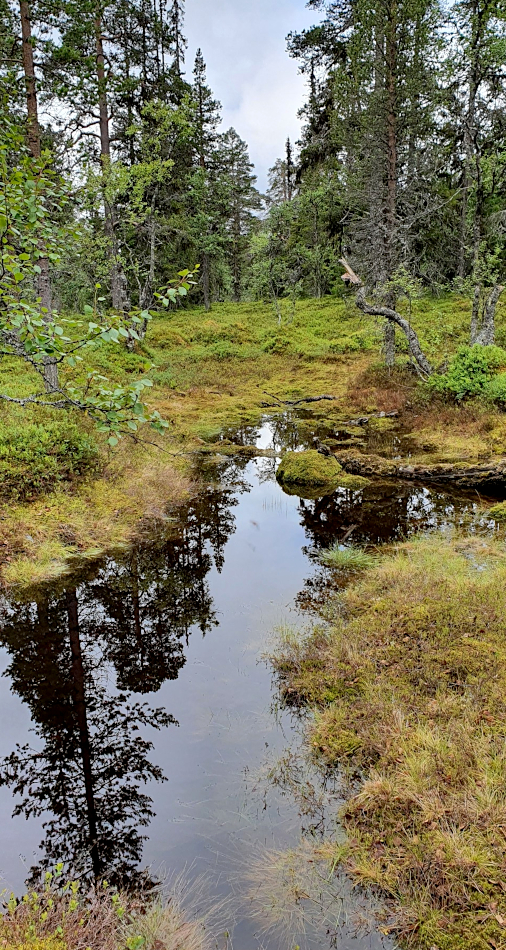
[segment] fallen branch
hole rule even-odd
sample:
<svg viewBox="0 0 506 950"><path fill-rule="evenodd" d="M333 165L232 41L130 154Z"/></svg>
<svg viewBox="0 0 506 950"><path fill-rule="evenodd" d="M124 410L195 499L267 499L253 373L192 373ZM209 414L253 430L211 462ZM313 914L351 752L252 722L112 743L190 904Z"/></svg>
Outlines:
<svg viewBox="0 0 506 950"><path fill-rule="evenodd" d="M278 397L264 390L263 393L271 398L276 400L276 404L287 406L292 408L304 404L315 403L323 401L335 401L336 397L329 395L324 395L316 397L307 397L296 400L282 400ZM276 405L262 403L262 408L275 408Z"/></svg>

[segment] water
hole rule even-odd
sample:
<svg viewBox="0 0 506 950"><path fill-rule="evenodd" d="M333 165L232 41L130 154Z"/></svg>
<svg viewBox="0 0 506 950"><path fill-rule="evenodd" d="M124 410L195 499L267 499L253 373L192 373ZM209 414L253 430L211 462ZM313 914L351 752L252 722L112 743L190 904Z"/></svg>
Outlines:
<svg viewBox="0 0 506 950"><path fill-rule="evenodd" d="M309 847L324 835L338 837L338 793L332 782L312 772L301 750L302 722L279 708L268 664L262 661L276 626L308 623L311 610L329 596L331 574L318 563L317 552L349 534L355 543L378 545L423 530L449 530L454 523L488 527L473 497L455 496L411 484L375 482L362 493L341 490L320 500L306 501L285 495L274 480L275 460L222 459L203 463L210 487L133 550L102 559L55 584L40 587L27 598L4 600L0 635L3 784L0 788L0 868L6 887L19 893L31 867L63 859L83 875L105 870L110 880L135 881L139 868L184 870L190 880L205 873L209 899L227 898L222 924L233 931L233 946L242 950L289 948L296 945L344 950L377 950L391 946L374 925L375 903L352 889L344 877L326 878ZM279 421L226 434L243 444L298 444L291 419L283 426ZM99 848L89 853L90 827L99 840Z"/></svg>

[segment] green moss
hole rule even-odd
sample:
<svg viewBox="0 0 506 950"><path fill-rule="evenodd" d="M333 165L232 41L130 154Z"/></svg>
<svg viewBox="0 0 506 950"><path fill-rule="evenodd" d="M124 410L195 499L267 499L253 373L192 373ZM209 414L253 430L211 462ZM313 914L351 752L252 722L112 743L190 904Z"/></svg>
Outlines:
<svg viewBox="0 0 506 950"><path fill-rule="evenodd" d="M277 479L284 485L314 488L331 488L337 484L342 473L342 468L335 458L324 456L314 449L303 452L289 452L283 457L276 474Z"/></svg>
<svg viewBox="0 0 506 950"><path fill-rule="evenodd" d="M503 502L496 505L489 509L488 513L495 521L500 522L506 522L506 502Z"/></svg>
<svg viewBox="0 0 506 950"><path fill-rule="evenodd" d="M338 487L347 489L353 491L362 491L370 485L370 480L361 476L344 473L339 478Z"/></svg>

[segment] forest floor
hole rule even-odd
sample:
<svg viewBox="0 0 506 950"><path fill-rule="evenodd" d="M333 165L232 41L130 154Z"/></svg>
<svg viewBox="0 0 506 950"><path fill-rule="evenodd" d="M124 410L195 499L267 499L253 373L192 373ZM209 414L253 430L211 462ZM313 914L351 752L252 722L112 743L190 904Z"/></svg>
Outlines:
<svg viewBox="0 0 506 950"><path fill-rule="evenodd" d="M60 477L59 467L65 428L61 412L39 408L25 409L4 403L0 405L0 479L7 487L0 509L0 582L27 585L59 575L74 557L94 557L101 551L128 544L149 521L165 516L167 505L178 503L193 490L193 455L225 428L259 421L268 403L276 409L276 398L282 400L329 394L336 400L314 405L315 416L334 425L352 414L400 412L400 423L410 435L410 461L455 464L483 462L506 454L506 414L477 403L462 408L434 403L420 392L416 379L402 367L390 375L381 367L381 325L357 311L352 298L299 301L294 317L287 306L280 325L271 305L254 303L215 305L210 315L197 308L154 319L143 346L134 354L111 344L88 350L86 369L92 368L119 383L149 375L154 384L147 401L170 422L169 434L163 440L149 431L144 432L145 444L134 444L128 437L113 452L100 443L88 472L84 463ZM454 296L416 301L412 318L427 353L437 363L442 364L467 340L470 315L470 301ZM38 389L38 378L5 358L0 365L0 387L12 397L23 397ZM34 434L46 433L55 427L55 445L45 446L33 457ZM91 424L78 415L70 422L95 445L98 440ZM506 342L506 309L499 309L498 343ZM403 337L398 339L401 364L405 349ZM49 473L43 469L48 459L56 464Z"/></svg>

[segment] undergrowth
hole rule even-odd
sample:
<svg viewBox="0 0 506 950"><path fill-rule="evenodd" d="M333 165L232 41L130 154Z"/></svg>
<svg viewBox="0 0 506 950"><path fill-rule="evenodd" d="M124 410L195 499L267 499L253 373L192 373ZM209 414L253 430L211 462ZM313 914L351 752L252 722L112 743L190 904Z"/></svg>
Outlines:
<svg viewBox="0 0 506 950"><path fill-rule="evenodd" d="M471 537L447 539L431 536L403 545L370 570L325 609L331 627L317 628L307 637L286 637L274 660L284 698L290 704L307 703L316 710L309 738L315 757L351 780L342 817L348 836L346 846L328 844L329 860L344 866L359 884L379 889L395 911L393 931L403 946L425 950L484 950L506 946L506 889L503 884L506 859L506 649L504 641L504 618L506 610L506 550L502 536L489 540Z"/></svg>
<svg viewBox="0 0 506 950"><path fill-rule="evenodd" d="M153 890L147 897L118 892L108 886L107 882L88 888L75 881L62 882L62 866L57 866L55 873L48 872L40 886L31 890L18 901L13 895L6 903L4 912L0 917L0 946L8 950L162 950L205 950L211 944L206 918L194 915L191 908L183 908L185 893L180 881L176 881L169 897L165 898L160 890Z"/></svg>
<svg viewBox="0 0 506 950"><path fill-rule="evenodd" d="M53 421L41 424L27 422L23 425L10 425L0 424L0 495L20 500L27 500L52 490L62 482L71 482L81 476L97 471L100 464L99 448L94 437L64 417L60 422Z"/></svg>

